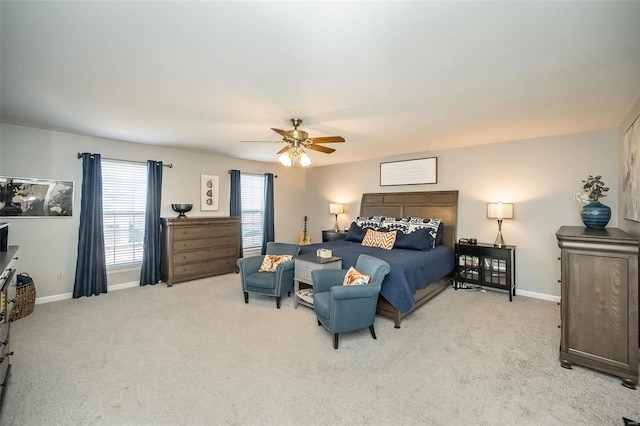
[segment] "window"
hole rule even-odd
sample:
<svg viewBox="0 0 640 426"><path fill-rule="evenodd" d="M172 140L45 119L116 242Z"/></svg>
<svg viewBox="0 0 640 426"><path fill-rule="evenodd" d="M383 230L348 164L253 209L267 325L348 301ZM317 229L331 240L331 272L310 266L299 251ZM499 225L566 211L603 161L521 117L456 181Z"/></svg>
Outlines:
<svg viewBox="0 0 640 426"><path fill-rule="evenodd" d="M264 199L264 177L260 175L241 174L241 197L242 211L241 215L242 229L242 242L244 250L251 249L258 249L262 247L263 233Z"/></svg>
<svg viewBox="0 0 640 426"><path fill-rule="evenodd" d="M103 225L104 231L106 264L107 268L141 263L143 254L143 243L146 203L146 165L109 161L102 160L103 202Z"/></svg>

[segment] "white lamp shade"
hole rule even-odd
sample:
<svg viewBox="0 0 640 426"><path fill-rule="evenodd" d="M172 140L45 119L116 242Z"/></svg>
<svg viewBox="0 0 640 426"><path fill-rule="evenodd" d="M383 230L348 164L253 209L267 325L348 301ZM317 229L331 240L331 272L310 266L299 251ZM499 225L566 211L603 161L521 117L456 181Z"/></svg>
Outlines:
<svg viewBox="0 0 640 426"><path fill-rule="evenodd" d="M344 208L343 204L337 203L331 203L330 206L330 213L333 214L341 214L344 212Z"/></svg>
<svg viewBox="0 0 640 426"><path fill-rule="evenodd" d="M310 165L311 165L311 160L307 154L303 152L300 157L300 164L302 167L306 167Z"/></svg>
<svg viewBox="0 0 640 426"><path fill-rule="evenodd" d="M487 218L494 219L513 219L514 215L514 203L505 203L499 202L497 203L487 203Z"/></svg>
<svg viewBox="0 0 640 426"><path fill-rule="evenodd" d="M278 157L278 159L283 166L289 167L293 164L292 163L290 156L286 153L284 153Z"/></svg>

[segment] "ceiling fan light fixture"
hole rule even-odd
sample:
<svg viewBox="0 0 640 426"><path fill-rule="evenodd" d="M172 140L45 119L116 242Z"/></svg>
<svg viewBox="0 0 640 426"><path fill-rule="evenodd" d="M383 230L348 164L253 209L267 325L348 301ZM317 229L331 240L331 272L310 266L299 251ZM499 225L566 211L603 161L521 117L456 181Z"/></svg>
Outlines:
<svg viewBox="0 0 640 426"><path fill-rule="evenodd" d="M291 157L290 156L288 152L285 152L278 157L279 162L284 166L289 167L291 167L292 163Z"/></svg>
<svg viewBox="0 0 640 426"><path fill-rule="evenodd" d="M307 154L303 151L302 150L299 161L300 161L300 165L303 167L307 167L311 165L311 160Z"/></svg>

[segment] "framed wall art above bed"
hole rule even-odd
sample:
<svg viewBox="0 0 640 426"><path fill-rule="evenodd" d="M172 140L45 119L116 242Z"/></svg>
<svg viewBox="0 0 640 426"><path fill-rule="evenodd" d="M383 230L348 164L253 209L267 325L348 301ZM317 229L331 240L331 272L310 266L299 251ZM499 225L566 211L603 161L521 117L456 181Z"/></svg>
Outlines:
<svg viewBox="0 0 640 426"><path fill-rule="evenodd" d="M390 162L380 163L380 186L408 185L423 184L433 184L437 183L437 156L428 158Z"/></svg>

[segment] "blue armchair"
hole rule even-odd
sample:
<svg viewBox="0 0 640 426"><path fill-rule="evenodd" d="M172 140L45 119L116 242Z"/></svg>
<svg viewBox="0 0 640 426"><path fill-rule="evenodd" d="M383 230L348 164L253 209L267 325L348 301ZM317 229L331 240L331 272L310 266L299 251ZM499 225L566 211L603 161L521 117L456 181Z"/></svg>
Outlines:
<svg viewBox="0 0 640 426"><path fill-rule="evenodd" d="M258 272L265 256L261 255L238 259L236 263L239 267L244 296L245 303L248 303L249 293L259 294L269 296L276 297L276 305L280 310L281 298L284 294L290 295L293 288L294 266L294 260L288 261L278 265L275 272ZM295 244L268 242L267 247L266 254L275 255L290 255L297 256L300 250L299 246Z"/></svg>
<svg viewBox="0 0 640 426"><path fill-rule="evenodd" d="M351 331L369 327L372 337L376 339L374 325L377 302L383 279L390 271L390 265L386 262L372 256L362 254L358 257L355 267L359 272L372 276L369 284L345 286L341 285L348 270L323 269L311 271L314 295L314 305L319 327L321 324L333 334L333 349L338 349L339 333Z"/></svg>

